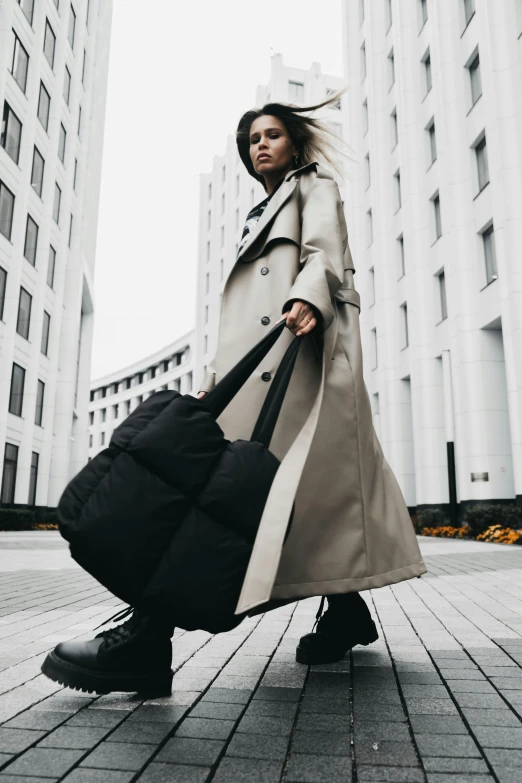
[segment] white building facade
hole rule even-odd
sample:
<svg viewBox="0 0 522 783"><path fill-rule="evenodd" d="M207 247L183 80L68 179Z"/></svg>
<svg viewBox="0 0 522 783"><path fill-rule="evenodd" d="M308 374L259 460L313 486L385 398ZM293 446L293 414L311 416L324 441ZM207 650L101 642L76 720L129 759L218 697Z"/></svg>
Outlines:
<svg viewBox="0 0 522 783"><path fill-rule="evenodd" d="M520 257L522 221L522 0L399 0L343 0L343 17L346 75L354 84L343 105L345 136L361 158L360 173L347 194L345 206L352 253L357 271L354 281L362 300L361 321L365 375L379 438L410 507L444 507L454 520L463 504L481 501L522 503L522 265Z"/></svg>
<svg viewBox="0 0 522 783"><path fill-rule="evenodd" d="M89 460L99 452L108 446L113 432L138 405L157 391L170 389L185 394L193 393L193 348L194 332L192 331L151 355L143 358L129 366L93 381L91 387L89 409Z"/></svg>
<svg viewBox="0 0 522 783"><path fill-rule="evenodd" d="M55 507L67 482L87 462L91 346L93 319L93 282L113 0L2 0L0 7L0 108L2 112L0 155L0 467L2 504Z"/></svg>
<svg viewBox="0 0 522 783"><path fill-rule="evenodd" d="M234 264L245 220L249 210L267 196L261 184L248 174L238 154L234 132L228 136L225 155L215 155L212 172L200 175L198 270L195 353L195 377L196 385L202 381L207 365L215 351L216 346L222 294L226 278ZM255 106L260 108L269 101L289 102L303 105L319 103L326 98L327 92L339 90L343 83L341 78L322 74L320 63L314 63L306 70L292 68L285 65L281 54L274 54L271 59L271 78L266 86L257 86ZM340 109L327 107L321 115L337 133L342 134L342 123ZM252 107L246 104L245 111Z"/></svg>

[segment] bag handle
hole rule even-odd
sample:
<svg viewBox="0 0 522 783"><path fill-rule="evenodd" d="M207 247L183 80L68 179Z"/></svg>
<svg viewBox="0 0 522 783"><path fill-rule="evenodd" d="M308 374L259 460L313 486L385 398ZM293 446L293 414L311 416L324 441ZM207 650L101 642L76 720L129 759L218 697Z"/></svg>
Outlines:
<svg viewBox="0 0 522 783"><path fill-rule="evenodd" d="M286 319L275 325L272 330L247 353L207 394L204 401L209 411L214 417L218 418L251 375L276 342L286 327ZM252 436L252 440L259 440L258 431L265 440L260 441L267 445L272 435L290 378L302 337L293 340L284 355L264 403Z"/></svg>

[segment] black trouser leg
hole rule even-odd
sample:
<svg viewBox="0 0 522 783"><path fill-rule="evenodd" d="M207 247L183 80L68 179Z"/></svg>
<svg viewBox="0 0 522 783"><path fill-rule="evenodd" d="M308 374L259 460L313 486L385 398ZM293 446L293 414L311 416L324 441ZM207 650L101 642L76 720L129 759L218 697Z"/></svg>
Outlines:
<svg viewBox="0 0 522 783"><path fill-rule="evenodd" d="M331 612L343 619L352 621L363 620L371 620L371 615L366 603L362 597L358 592L350 592L352 593L330 595L327 597L329 608Z"/></svg>

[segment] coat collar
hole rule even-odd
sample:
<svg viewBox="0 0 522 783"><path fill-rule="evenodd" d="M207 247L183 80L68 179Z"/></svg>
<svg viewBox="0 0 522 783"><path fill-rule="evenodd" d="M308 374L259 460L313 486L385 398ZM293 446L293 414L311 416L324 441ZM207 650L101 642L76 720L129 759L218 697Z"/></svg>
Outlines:
<svg viewBox="0 0 522 783"><path fill-rule="evenodd" d="M236 260L243 259L245 255L271 221L273 220L279 211L289 198L293 192L297 184L299 175L305 170L317 165L315 161L295 169L292 169L285 174L284 180L268 203L257 223L250 235L249 239L239 253Z"/></svg>

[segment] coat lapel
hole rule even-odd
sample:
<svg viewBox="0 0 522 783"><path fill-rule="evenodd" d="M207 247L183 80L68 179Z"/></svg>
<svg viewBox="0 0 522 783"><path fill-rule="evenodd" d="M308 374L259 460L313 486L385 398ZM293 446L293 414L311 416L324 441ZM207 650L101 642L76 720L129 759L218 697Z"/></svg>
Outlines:
<svg viewBox="0 0 522 783"><path fill-rule="evenodd" d="M269 202L258 221L248 240L239 253L236 260L246 260L245 256L266 228L273 220L277 214L290 197L296 187L298 180L293 176L316 164L313 162L296 169L290 170L286 175L283 182Z"/></svg>

